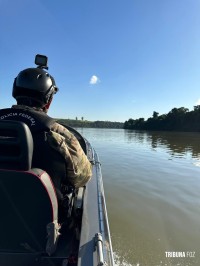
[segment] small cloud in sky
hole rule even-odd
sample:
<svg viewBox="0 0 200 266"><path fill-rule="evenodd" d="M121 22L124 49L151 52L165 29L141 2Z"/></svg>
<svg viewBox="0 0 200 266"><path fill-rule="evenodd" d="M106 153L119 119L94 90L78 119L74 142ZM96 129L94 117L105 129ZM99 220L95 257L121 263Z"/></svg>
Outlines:
<svg viewBox="0 0 200 266"><path fill-rule="evenodd" d="M200 105L200 97L195 103L195 105Z"/></svg>
<svg viewBox="0 0 200 266"><path fill-rule="evenodd" d="M90 78L90 82L88 82L92 85L94 85L100 82L100 79L95 75L94 75Z"/></svg>

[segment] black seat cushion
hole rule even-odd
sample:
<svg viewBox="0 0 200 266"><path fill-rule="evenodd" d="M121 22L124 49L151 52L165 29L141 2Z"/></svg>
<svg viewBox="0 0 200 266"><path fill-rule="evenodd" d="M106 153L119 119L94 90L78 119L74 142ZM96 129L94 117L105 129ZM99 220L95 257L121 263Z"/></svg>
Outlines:
<svg viewBox="0 0 200 266"><path fill-rule="evenodd" d="M31 169L33 150L33 140L32 135L28 126L22 122L16 121L10 121L6 120L4 121L0 121L0 168L9 169L27 170Z"/></svg>
<svg viewBox="0 0 200 266"><path fill-rule="evenodd" d="M17 251L36 251L45 252L47 240L47 231L46 229L47 225L57 219L57 211L58 209L55 191L50 178L47 173L39 169L32 170L27 172L7 170L0 170L0 208L1 212L0 227L0 249L10 251L14 250Z"/></svg>

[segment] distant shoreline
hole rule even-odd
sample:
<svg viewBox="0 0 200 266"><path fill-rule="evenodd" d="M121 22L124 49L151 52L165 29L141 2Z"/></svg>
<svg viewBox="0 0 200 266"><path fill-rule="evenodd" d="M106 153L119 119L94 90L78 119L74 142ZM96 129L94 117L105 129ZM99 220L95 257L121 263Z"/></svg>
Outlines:
<svg viewBox="0 0 200 266"><path fill-rule="evenodd" d="M191 132L200 132L200 105L196 105L198 106L194 106L194 110L190 111L189 110L188 108L182 107L178 108L174 108L169 112L166 114L159 115L159 113L155 111L153 112L153 116L149 118L145 121L145 119L144 118L134 119L130 119L124 123L124 129L142 130L159 131L170 131Z"/></svg>
<svg viewBox="0 0 200 266"><path fill-rule="evenodd" d="M119 122L103 121L89 121L85 120L71 119L62 119L58 118L60 119L56 119L59 123L65 125L73 127L93 128L115 128L122 129L124 128L124 124L123 122Z"/></svg>

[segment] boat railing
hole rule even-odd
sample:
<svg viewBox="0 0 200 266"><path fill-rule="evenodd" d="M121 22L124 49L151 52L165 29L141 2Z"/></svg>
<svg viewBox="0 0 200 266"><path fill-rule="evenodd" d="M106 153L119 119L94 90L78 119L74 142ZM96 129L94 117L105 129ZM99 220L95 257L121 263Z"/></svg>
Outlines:
<svg viewBox="0 0 200 266"><path fill-rule="evenodd" d="M104 261L106 261L110 264L107 265L111 265L114 266L114 262L112 246L111 237L108 219L106 203L103 184L101 168L101 164L99 160L99 158L96 152L95 153L95 159L97 171L97 175L98 195L99 212L100 224L100 230L102 238L102 241L103 245L102 245ZM100 238L100 235L97 236Z"/></svg>

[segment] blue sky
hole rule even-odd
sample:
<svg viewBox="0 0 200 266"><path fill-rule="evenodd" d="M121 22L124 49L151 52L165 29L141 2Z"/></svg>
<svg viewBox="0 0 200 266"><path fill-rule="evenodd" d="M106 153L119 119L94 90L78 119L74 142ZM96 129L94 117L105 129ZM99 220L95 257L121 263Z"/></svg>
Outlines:
<svg viewBox="0 0 200 266"><path fill-rule="evenodd" d="M16 102L11 96L13 80L22 69L34 66L34 58L37 53L47 55L49 59L49 73L54 77L59 88L59 92L54 98L49 115L58 118L82 118L93 121L97 120L124 121L130 118L151 117L154 110L162 114L167 113L174 107L185 107L192 111L194 105L200 103L200 0L58 0L18 0L14 1L0 0L0 95L0 109L10 106Z"/></svg>

